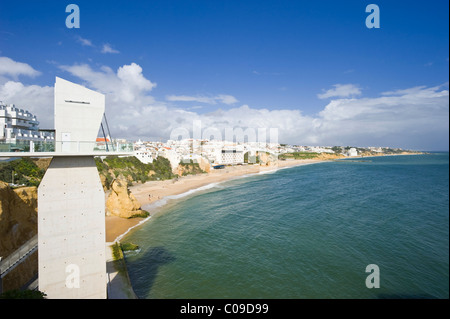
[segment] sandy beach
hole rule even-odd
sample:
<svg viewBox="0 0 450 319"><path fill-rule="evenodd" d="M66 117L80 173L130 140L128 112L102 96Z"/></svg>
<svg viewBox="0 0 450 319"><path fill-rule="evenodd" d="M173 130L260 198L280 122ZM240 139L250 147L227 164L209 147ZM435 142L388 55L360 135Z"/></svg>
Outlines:
<svg viewBox="0 0 450 319"><path fill-rule="evenodd" d="M281 168L297 166L321 162L325 160L310 159L308 160L294 160L278 161L277 165L266 166L254 165L247 165L229 166L222 169L213 170L209 173L185 176L175 179L160 181L152 181L141 184L138 183L128 188L140 203L143 210L148 205L162 199L167 196L176 195L213 183L223 182L240 176L274 170ZM143 218L126 219L114 216L106 216L106 242L113 242L129 231L129 229L135 227L139 224L144 222Z"/></svg>

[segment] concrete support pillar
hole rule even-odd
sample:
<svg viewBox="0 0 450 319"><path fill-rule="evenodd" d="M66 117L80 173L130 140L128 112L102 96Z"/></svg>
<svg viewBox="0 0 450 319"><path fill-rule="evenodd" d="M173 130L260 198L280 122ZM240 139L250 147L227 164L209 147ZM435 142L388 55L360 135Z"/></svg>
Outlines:
<svg viewBox="0 0 450 319"><path fill-rule="evenodd" d="M38 189L38 240L39 290L47 294L47 298L69 299L92 298L106 298L106 268L105 245L105 196L93 156L55 156L52 161Z"/></svg>

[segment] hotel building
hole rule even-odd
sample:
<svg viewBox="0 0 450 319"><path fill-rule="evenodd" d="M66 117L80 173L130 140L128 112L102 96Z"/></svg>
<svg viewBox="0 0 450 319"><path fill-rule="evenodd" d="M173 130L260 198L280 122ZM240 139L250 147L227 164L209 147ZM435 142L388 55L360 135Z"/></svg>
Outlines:
<svg viewBox="0 0 450 319"><path fill-rule="evenodd" d="M7 143L16 143L19 141L54 141L54 133L51 131L39 130L38 126L39 124L35 115L34 115L29 112L22 109L16 108L14 104L6 105L0 103L0 142Z"/></svg>
<svg viewBox="0 0 450 319"><path fill-rule="evenodd" d="M244 163L244 153L245 152L234 149L222 149L220 153L219 152L220 156L217 162L218 164L229 165L241 164Z"/></svg>

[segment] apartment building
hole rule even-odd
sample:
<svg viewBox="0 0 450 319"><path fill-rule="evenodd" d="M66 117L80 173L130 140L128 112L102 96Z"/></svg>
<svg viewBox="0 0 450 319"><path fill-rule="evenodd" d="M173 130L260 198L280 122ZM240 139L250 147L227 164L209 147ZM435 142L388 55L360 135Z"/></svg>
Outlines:
<svg viewBox="0 0 450 319"><path fill-rule="evenodd" d="M39 141L54 140L54 133L50 131L40 130L36 116L25 110L17 108L14 104L7 105L3 104L0 104L0 141L7 143L16 143L19 141Z"/></svg>

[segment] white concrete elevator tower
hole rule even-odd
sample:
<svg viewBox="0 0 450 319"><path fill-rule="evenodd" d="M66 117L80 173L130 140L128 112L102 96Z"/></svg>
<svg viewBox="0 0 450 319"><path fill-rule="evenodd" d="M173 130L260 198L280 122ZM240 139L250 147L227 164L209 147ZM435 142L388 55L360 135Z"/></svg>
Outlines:
<svg viewBox="0 0 450 319"><path fill-rule="evenodd" d="M72 153L81 153L85 152L92 153L105 109L105 96L97 92L88 89L80 85L75 84L60 78L56 77L54 93L54 106L55 138L56 142L55 149L56 152Z"/></svg>
<svg viewBox="0 0 450 319"><path fill-rule="evenodd" d="M47 294L47 298L106 298L105 218L105 196L95 163L93 150L104 112L105 106L105 95L56 77L55 90L55 151L50 165L38 189L38 244L39 290Z"/></svg>

